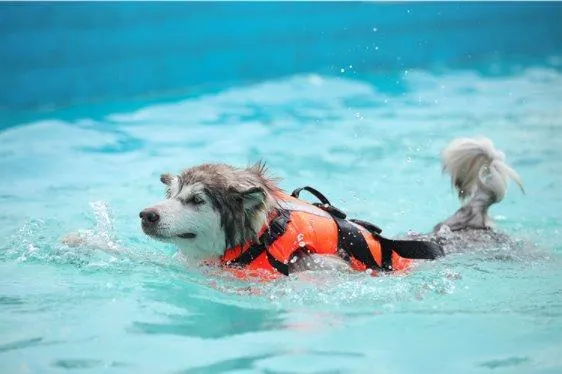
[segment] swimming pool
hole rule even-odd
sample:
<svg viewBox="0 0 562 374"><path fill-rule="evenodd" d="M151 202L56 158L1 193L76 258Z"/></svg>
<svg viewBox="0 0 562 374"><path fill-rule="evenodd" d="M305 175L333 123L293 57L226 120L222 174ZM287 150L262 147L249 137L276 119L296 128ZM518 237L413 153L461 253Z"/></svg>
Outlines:
<svg viewBox="0 0 562 374"><path fill-rule="evenodd" d="M404 54L405 64L389 61L369 70L367 52L354 50L330 66L329 39L324 54L307 60L303 69L271 67L272 73L223 71L225 83L206 85L194 74L188 90L179 92L149 80L119 91L117 82L109 88L94 78L87 93L50 82L70 76L53 70L44 87L3 94L3 121L0 137L0 239L0 366L2 373L97 372L133 373L268 372L467 373L471 372L554 373L562 372L562 249L561 243L562 123L562 53L553 46L496 51L473 60L454 60L462 48L454 53L443 49L448 43L425 35L439 53L421 60ZM286 190L306 184L315 186L353 215L378 223L388 235L427 230L458 208L458 202L439 166L439 151L455 136L485 135L492 138L524 180L526 196L512 186L503 202L490 211L500 228L518 241L518 245L457 254L435 262L422 264L407 276L370 277L363 274L309 274L266 284L252 284L198 269L186 269L173 260L173 249L142 236L137 218L139 210L164 195L158 175L211 160L243 165L263 157ZM99 235L147 258L160 257L167 265L138 262L90 250L68 248L58 243L61 236L78 228L95 228ZM347 19L323 13L317 17L328 26L353 28L352 15L369 24L364 4L352 11L340 4ZM412 11L419 21L449 10L450 4L438 9L402 5L391 12ZM408 24L396 28L392 35L407 37ZM561 6L544 12L559 18ZM369 33L385 32L382 25L373 25ZM339 46L352 45L351 40L341 37ZM48 110L35 102L45 96ZM379 45L393 45L388 34ZM553 35L534 30L548 41ZM295 5L294 12L310 12ZM399 24L399 16L385 22ZM199 71L207 76L213 67Z"/></svg>

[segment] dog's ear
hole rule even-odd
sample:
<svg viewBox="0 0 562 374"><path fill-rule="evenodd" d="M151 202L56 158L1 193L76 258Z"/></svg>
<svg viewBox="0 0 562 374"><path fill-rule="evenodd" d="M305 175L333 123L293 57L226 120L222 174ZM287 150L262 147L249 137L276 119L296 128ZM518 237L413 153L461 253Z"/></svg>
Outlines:
<svg viewBox="0 0 562 374"><path fill-rule="evenodd" d="M264 190L260 187L253 187L241 192L240 194L242 198L243 206L244 210L248 211L252 211L257 209L261 207L265 203L266 195Z"/></svg>
<svg viewBox="0 0 562 374"><path fill-rule="evenodd" d="M166 174L162 174L160 177L160 181L164 184L170 186L174 178L175 177L171 174L167 173Z"/></svg>

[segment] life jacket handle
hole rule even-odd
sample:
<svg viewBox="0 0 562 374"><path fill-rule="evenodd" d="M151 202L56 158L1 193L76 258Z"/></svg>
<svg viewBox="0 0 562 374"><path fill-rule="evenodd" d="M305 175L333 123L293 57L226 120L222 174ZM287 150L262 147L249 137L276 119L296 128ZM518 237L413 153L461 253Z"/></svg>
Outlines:
<svg viewBox="0 0 562 374"><path fill-rule="evenodd" d="M327 212L331 215L342 219L346 219L347 215L341 210L333 206L325 196L320 192L314 188L309 186L306 186L295 189L291 194L292 197L299 198L300 192L304 190L310 193L316 197L321 203L313 203L313 205Z"/></svg>
<svg viewBox="0 0 562 374"><path fill-rule="evenodd" d="M291 194L292 197L299 198L300 192L304 190L307 191L316 197L322 204L326 204L331 205L328 199L320 192L314 188L309 186L306 186L295 189Z"/></svg>

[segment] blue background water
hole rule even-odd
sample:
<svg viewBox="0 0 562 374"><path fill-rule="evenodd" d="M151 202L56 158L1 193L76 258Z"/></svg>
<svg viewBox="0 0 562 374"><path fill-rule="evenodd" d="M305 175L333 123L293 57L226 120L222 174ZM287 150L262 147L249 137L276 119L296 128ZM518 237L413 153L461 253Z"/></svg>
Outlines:
<svg viewBox="0 0 562 374"><path fill-rule="evenodd" d="M562 5L554 4L311 4L4 4L0 5L0 129L0 366L2 373L51 372L334 372L433 373L468 372L558 373L562 371L562 297L561 194ZM265 285L235 281L224 274L183 267L172 258L173 249L142 236L138 224L138 210L163 196L157 175L211 160L240 165L263 158L287 190L307 183L318 187L349 213L379 223L388 235L427 230L459 207L446 177L440 173L439 152L453 137L476 135L490 136L525 180L526 196L512 187L505 201L491 210L498 226L516 240L518 245L457 254L419 267L407 277L369 277L362 274L310 274ZM61 236L78 228L93 228L102 240L111 240L144 258L160 258L164 265L130 260L87 249L70 249L58 243Z"/></svg>

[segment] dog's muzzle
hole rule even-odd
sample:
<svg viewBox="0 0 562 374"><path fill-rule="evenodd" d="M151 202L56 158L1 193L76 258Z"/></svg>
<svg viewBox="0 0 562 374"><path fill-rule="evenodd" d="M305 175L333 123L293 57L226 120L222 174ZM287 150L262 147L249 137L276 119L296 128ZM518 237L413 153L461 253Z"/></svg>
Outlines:
<svg viewBox="0 0 562 374"><path fill-rule="evenodd" d="M149 209L145 209L139 213L139 218L140 216L143 225L153 225L157 223L160 219L160 217L158 213L155 209L147 208Z"/></svg>
<svg viewBox="0 0 562 374"><path fill-rule="evenodd" d="M141 224L143 232L148 235L155 237L164 237L159 229L160 216L158 212L153 208L147 208L140 212L139 216L141 219ZM178 234L177 237L184 239L193 239L196 237L196 233L187 232L182 234Z"/></svg>
<svg viewBox="0 0 562 374"><path fill-rule="evenodd" d="M157 235L156 230L157 232L158 223L160 220L160 216L156 210L152 208L147 208L140 212L139 216L141 220L141 225L143 230L147 235L151 235L153 236Z"/></svg>

